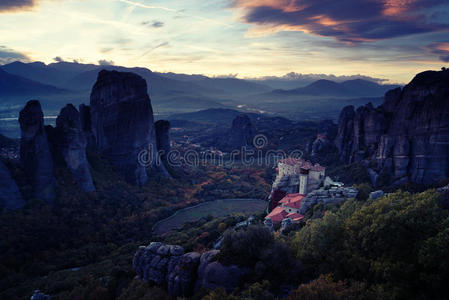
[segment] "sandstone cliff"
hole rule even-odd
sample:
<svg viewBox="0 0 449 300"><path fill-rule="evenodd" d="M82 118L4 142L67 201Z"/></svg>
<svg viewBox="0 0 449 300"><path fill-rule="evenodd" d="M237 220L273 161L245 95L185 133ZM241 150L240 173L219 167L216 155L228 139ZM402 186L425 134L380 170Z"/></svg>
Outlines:
<svg viewBox="0 0 449 300"><path fill-rule="evenodd" d="M55 192L54 188L55 180L53 170L53 159L51 154L47 137L44 127L43 113L39 101L35 100L31 100L26 104L25 108L20 111L19 120L21 131L20 154L20 159L25 172L28 176L29 182L33 185L34 197L44 200L51 203L55 200Z"/></svg>
<svg viewBox="0 0 449 300"><path fill-rule="evenodd" d="M72 173L74 177L81 189L86 192L93 192L95 190L86 156L86 149L87 141L82 126L80 118L80 114L76 108L71 104L67 104L61 111L56 121L56 147L61 154L67 166Z"/></svg>
<svg viewBox="0 0 449 300"><path fill-rule="evenodd" d="M150 170L156 168L166 173L164 166L156 163L160 160L157 151L152 107L147 91L146 81L141 77L132 73L102 70L99 74L91 94L90 105L90 111L92 131L95 138L95 148L109 159L122 173L127 181L133 184L144 185L147 181Z"/></svg>
<svg viewBox="0 0 449 300"><path fill-rule="evenodd" d="M340 114L338 132L335 143L340 153L341 162L349 163L362 161L378 174L382 173L391 175L396 183L402 183L409 180L413 182L427 184L449 177L449 71L427 71L419 74L407 85L403 89L397 88L386 93L384 103L376 108L370 104L360 107L355 112L353 107L345 107Z"/></svg>

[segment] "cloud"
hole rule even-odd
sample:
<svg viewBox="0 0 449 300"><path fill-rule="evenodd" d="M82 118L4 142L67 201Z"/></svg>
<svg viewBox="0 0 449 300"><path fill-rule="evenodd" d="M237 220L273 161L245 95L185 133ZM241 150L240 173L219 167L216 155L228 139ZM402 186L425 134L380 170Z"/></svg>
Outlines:
<svg viewBox="0 0 449 300"><path fill-rule="evenodd" d="M29 62L30 60L28 56L23 53L16 51L5 46L0 46L0 64L5 64L10 63L16 61L20 61Z"/></svg>
<svg viewBox="0 0 449 300"><path fill-rule="evenodd" d="M104 47L100 49L100 52L103 53L108 53L114 50L114 48L110 47Z"/></svg>
<svg viewBox="0 0 449 300"><path fill-rule="evenodd" d="M159 28L164 26L164 22L160 21L145 21L141 23L143 26L147 26L155 28Z"/></svg>
<svg viewBox="0 0 449 300"><path fill-rule="evenodd" d="M431 44L426 47L429 51L429 52L438 56L439 56L439 59L444 62L449 62L449 42L436 42Z"/></svg>
<svg viewBox="0 0 449 300"><path fill-rule="evenodd" d="M255 78L246 78L252 80L266 80L289 81L297 81L312 82L321 79L325 79L337 82L347 81L348 80L361 79L374 82L381 84L389 80L388 79L378 78L359 74L355 75L342 75L338 76L333 74L306 74L291 72L281 76L267 76Z"/></svg>
<svg viewBox="0 0 449 300"><path fill-rule="evenodd" d="M169 42L164 42L160 43L153 47L149 49L140 56L139 59L145 56L151 52L159 48L168 46L169 44Z"/></svg>
<svg viewBox="0 0 449 300"><path fill-rule="evenodd" d="M110 66L114 65L114 61L110 60L109 61L104 59L100 60L99 59L98 64L101 66Z"/></svg>
<svg viewBox="0 0 449 300"><path fill-rule="evenodd" d="M35 6L36 2L35 0L1 0L0 3L0 13L5 12L11 12L15 11L31 9Z"/></svg>
<svg viewBox="0 0 449 300"><path fill-rule="evenodd" d="M52 59L56 62L64 62L64 59L62 57L58 56L57 56Z"/></svg>
<svg viewBox="0 0 449 300"><path fill-rule="evenodd" d="M240 9L243 14L242 18L244 22L257 25L251 32L256 34L271 33L278 31L301 31L311 34L328 37L332 37L340 41L351 43L358 42L380 40L413 34L449 30L449 18L436 20L432 16L436 11L445 12L447 18L449 13L443 8L449 1L425 0L347 0L343 1L327 0L233 0L232 6Z"/></svg>

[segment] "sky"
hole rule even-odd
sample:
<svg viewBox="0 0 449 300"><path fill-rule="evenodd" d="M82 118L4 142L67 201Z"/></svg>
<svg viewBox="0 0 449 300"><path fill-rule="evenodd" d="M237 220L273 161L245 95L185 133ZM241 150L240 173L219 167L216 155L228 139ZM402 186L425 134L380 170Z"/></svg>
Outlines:
<svg viewBox="0 0 449 300"><path fill-rule="evenodd" d="M154 71L193 74L204 74L210 76L236 76L240 78L251 78L267 76L281 76L291 72L302 73L346 75L360 74L377 78L386 78L391 83L407 83L416 73L429 69L437 70L444 66L449 66L449 0L225 0L0 0L0 64L17 60L50 62L67 61L146 67Z"/></svg>

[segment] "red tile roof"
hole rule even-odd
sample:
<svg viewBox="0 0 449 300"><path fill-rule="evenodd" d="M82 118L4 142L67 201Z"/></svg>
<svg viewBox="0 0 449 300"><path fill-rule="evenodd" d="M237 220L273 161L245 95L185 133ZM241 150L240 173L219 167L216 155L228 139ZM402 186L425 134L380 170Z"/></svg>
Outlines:
<svg viewBox="0 0 449 300"><path fill-rule="evenodd" d="M302 220L304 217L303 215L296 213L290 213L285 217L293 219L291 220L295 222Z"/></svg>
<svg viewBox="0 0 449 300"><path fill-rule="evenodd" d="M281 203L288 207L299 209L303 198L304 198L304 195L296 193L297 194L290 194L286 195L283 199L278 202Z"/></svg>
<svg viewBox="0 0 449 300"><path fill-rule="evenodd" d="M273 223L278 223L282 221L287 215L288 214L283 207L277 206L277 207L273 209L271 213L266 216L265 219L270 218Z"/></svg>
<svg viewBox="0 0 449 300"><path fill-rule="evenodd" d="M295 165L301 164L305 161L304 160L295 158L288 158L280 160L280 162L286 164L294 166Z"/></svg>

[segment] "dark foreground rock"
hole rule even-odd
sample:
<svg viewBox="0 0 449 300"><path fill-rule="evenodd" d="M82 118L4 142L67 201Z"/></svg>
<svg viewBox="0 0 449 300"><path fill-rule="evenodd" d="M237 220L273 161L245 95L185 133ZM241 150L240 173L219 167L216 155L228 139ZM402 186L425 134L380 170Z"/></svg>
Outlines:
<svg viewBox="0 0 449 300"><path fill-rule="evenodd" d="M146 81L141 77L132 73L102 70L99 74L91 94L90 107L92 132L95 138L95 148L109 159L122 173L127 181L133 184L142 185L148 181L148 173L153 167L166 171L162 164L157 165L159 158L156 144L152 106L147 91Z"/></svg>
<svg viewBox="0 0 449 300"><path fill-rule="evenodd" d="M67 104L61 111L56 121L56 138L57 148L61 153L64 160L67 166L73 175L79 186L84 192L93 192L95 189L86 156L86 151L87 141L83 130L79 111L71 104Z"/></svg>
<svg viewBox="0 0 449 300"><path fill-rule="evenodd" d="M11 176L10 172L6 166L0 160L0 209L3 208L7 210L14 210L19 209L23 207L25 203L20 192L18 187L15 181Z"/></svg>
<svg viewBox="0 0 449 300"><path fill-rule="evenodd" d="M335 143L339 151L342 162L349 163L364 161L371 166L379 174L387 174L391 176L393 183L402 183L408 181L425 184L430 184L442 179L449 177L449 70L437 71L427 71L419 74L407 85L403 89L397 88L386 93L384 103L376 108L369 104L355 110L350 106L343 109L340 115L338 133Z"/></svg>
<svg viewBox="0 0 449 300"><path fill-rule="evenodd" d="M133 259L133 266L139 278L146 281L150 281L158 285L165 286L171 296L176 297L180 296L187 297L192 295L194 291L201 288L212 289L219 287L225 288L226 290L231 291L238 285L240 277L245 273L240 268L234 265L228 266L223 266L214 259L220 250L212 250L202 254L195 252L185 253L181 246L165 245L158 242L154 242L147 246L140 246Z"/></svg>
<svg viewBox="0 0 449 300"><path fill-rule="evenodd" d="M26 104L25 108L20 111L19 120L21 131L20 154L20 159L25 172L28 176L28 178L33 187L34 193L34 197L44 200L51 203L55 200L55 181L53 169L53 161L46 133L44 127L43 113L39 101L35 100L31 100Z"/></svg>

